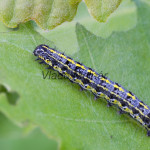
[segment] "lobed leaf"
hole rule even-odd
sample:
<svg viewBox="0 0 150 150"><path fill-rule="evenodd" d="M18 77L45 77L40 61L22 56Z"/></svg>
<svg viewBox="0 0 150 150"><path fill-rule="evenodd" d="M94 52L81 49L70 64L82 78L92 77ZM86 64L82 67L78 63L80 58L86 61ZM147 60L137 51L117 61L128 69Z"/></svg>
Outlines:
<svg viewBox="0 0 150 150"><path fill-rule="evenodd" d="M18 24L31 20L34 20L41 28L46 29L52 29L66 21L72 21L76 13L78 6L81 1L82 0L68 0L64 1L60 0L33 0L35 1L27 0L1 0L0 3L0 19L7 27L14 28L18 26ZM96 1L92 0L92 1L87 0L85 1L92 15L99 21L105 21L108 16L117 8L121 1L122 0L114 0L110 2L108 0L102 1L100 0Z"/></svg>
<svg viewBox="0 0 150 150"><path fill-rule="evenodd" d="M136 124L133 120L125 115L120 116L116 114L116 110L112 108L107 109L106 104L103 100L93 101L94 97L91 93L85 91L81 93L78 86L65 79L54 79L50 78L43 79L42 72L46 73L45 66L41 65L34 61L35 57L31 54L36 46L43 43L48 45L54 48L54 44L46 39L34 30L32 23L26 23L17 30L12 30L1 32L0 37L0 81L1 85L8 85L11 91L16 91L20 97L16 105L10 105L10 103L0 95L0 110L15 122L21 124L28 122L31 124L36 125L43 129L48 136L56 139L60 145L60 149L84 149L88 150L111 149L149 149L149 139L146 135L146 130ZM137 25L133 27L130 30L121 32L114 32L106 38L99 37L90 32L83 26L79 24L76 25L76 34L79 47L78 53L75 49L66 53L72 54L73 58L83 63L87 66L94 68L99 72L109 73L108 77L117 82L123 85L126 89L130 90L146 103L150 106L149 85L150 79L149 77L150 69L149 65L150 61L150 30L149 32L150 21L149 16L150 12L149 5L138 0L135 0L137 8ZM51 73L55 73L53 70Z"/></svg>
<svg viewBox="0 0 150 150"><path fill-rule="evenodd" d="M82 0L69 0L65 1L59 0L33 0L35 1L27 0L1 0L0 3L0 20L7 26L11 28L15 28L20 23L25 22L30 20L34 20L38 25L44 29L52 29L64 22L67 21L71 21L74 17L76 13L77 7L79 3Z"/></svg>
<svg viewBox="0 0 150 150"><path fill-rule="evenodd" d="M89 11L94 18L98 21L101 22L105 22L108 16L117 9L120 4L122 0L110 0L112 1L108 0L85 0L85 4L86 3L89 10Z"/></svg>

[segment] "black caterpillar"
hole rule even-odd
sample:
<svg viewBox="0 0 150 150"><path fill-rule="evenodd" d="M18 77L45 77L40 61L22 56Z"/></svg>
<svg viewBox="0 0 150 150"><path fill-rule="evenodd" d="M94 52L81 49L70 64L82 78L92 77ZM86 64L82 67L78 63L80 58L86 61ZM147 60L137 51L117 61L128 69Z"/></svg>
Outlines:
<svg viewBox="0 0 150 150"><path fill-rule="evenodd" d="M118 106L120 110L120 113L127 113L132 117L134 118L147 129L147 135L150 136L150 107L143 102L138 99L132 92L128 91L125 89L120 85L119 84L112 81L102 74L98 74L97 72L90 68L89 68L82 64L73 60L73 59L54 49L50 48L46 45L40 45L34 50L33 54L38 57L37 60L41 60L43 61L39 63L44 63L50 66L48 67L57 71L62 75L66 77L71 81L80 85L81 89L85 89L90 91L94 94L96 99L97 98L102 97L106 99L108 103L108 107L114 104Z"/></svg>

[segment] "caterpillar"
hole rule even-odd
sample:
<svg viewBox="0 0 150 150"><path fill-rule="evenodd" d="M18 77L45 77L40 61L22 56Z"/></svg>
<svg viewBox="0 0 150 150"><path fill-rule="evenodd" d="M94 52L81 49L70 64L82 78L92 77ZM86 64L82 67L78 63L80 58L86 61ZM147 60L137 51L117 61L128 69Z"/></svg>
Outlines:
<svg viewBox="0 0 150 150"><path fill-rule="evenodd" d="M129 114L130 116L136 120L146 128L147 132L147 136L150 136L150 107L136 97L132 92L128 91L119 84L110 80L109 78L102 74L97 73L97 72L90 68L76 61L62 53L54 49L42 44L42 45L37 46L34 51L33 54L38 57L36 60L41 60L40 64L41 63L44 63L48 65L48 69L52 69L57 71L63 76L68 78L71 82L79 84L82 90L83 89L91 91L95 96L95 99L99 98L103 98L107 100L108 106L116 105L119 109L120 114L125 113Z"/></svg>

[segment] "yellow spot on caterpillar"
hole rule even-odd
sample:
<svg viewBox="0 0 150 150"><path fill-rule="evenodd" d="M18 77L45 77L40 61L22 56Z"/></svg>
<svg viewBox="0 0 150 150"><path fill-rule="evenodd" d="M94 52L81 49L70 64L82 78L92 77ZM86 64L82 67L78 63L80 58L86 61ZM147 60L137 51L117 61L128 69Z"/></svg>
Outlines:
<svg viewBox="0 0 150 150"><path fill-rule="evenodd" d="M73 64L74 64L76 63L72 60L70 59L66 59Z"/></svg>
<svg viewBox="0 0 150 150"><path fill-rule="evenodd" d="M110 84L110 82L107 78L106 82Z"/></svg>
<svg viewBox="0 0 150 150"><path fill-rule="evenodd" d="M100 97L104 97L105 96L102 92L100 95Z"/></svg>
<svg viewBox="0 0 150 150"><path fill-rule="evenodd" d="M46 48L53 53L55 53L57 52L52 49Z"/></svg>
<svg viewBox="0 0 150 150"><path fill-rule="evenodd" d="M72 76L68 76L70 77L68 78L72 80L73 79Z"/></svg>
<svg viewBox="0 0 150 150"><path fill-rule="evenodd" d="M77 66L85 70L85 67L84 66L77 63L76 62L76 66Z"/></svg>
<svg viewBox="0 0 150 150"><path fill-rule="evenodd" d="M118 101L118 106L122 108L122 104L119 102Z"/></svg>
<svg viewBox="0 0 150 150"><path fill-rule="evenodd" d="M129 93L126 94L131 97L132 97L133 100L135 100L135 96L133 96Z"/></svg>
<svg viewBox="0 0 150 150"><path fill-rule="evenodd" d="M65 55L61 54L58 55L62 57L66 59L67 59Z"/></svg>
<svg viewBox="0 0 150 150"><path fill-rule="evenodd" d="M41 46L47 49L50 49L46 46Z"/></svg>
<svg viewBox="0 0 150 150"><path fill-rule="evenodd" d="M137 120L141 123L143 124L143 120L138 116L136 116L136 120Z"/></svg>
<svg viewBox="0 0 150 150"><path fill-rule="evenodd" d="M131 113L129 114L133 114L133 111L130 109L126 107L125 111Z"/></svg>
<svg viewBox="0 0 150 150"><path fill-rule="evenodd" d="M97 93L97 91L93 88L90 90L94 93Z"/></svg>
<svg viewBox="0 0 150 150"><path fill-rule="evenodd" d="M62 73L62 69L59 67L56 69L61 73Z"/></svg>
<svg viewBox="0 0 150 150"><path fill-rule="evenodd" d="M129 110L127 107L122 109L126 112L130 112L130 108Z"/></svg>
<svg viewBox="0 0 150 150"><path fill-rule="evenodd" d="M41 58L43 60L45 59L41 56L38 57Z"/></svg>
<svg viewBox="0 0 150 150"><path fill-rule="evenodd" d="M81 80L77 79L75 81L81 85L84 86L84 85Z"/></svg>
<svg viewBox="0 0 150 150"><path fill-rule="evenodd" d="M93 88L92 87L88 85L88 86L85 88L89 90Z"/></svg>
<svg viewBox="0 0 150 150"><path fill-rule="evenodd" d="M144 106L145 109L148 109L148 107L142 103L140 101L140 105Z"/></svg>
<svg viewBox="0 0 150 150"><path fill-rule="evenodd" d="M124 90L120 87L118 85L114 84L114 87L118 89L120 89L118 90L124 92Z"/></svg>
<svg viewBox="0 0 150 150"><path fill-rule="evenodd" d="M73 79L71 75L66 72L65 71L65 75L71 80Z"/></svg>
<svg viewBox="0 0 150 150"><path fill-rule="evenodd" d="M54 53L56 53L54 50L49 48L50 47L44 46L43 47Z"/></svg>
<svg viewBox="0 0 150 150"><path fill-rule="evenodd" d="M57 70L58 66L56 66L52 67L56 70Z"/></svg>
<svg viewBox="0 0 150 150"><path fill-rule="evenodd" d="M103 78L99 79L105 81L105 82L110 84L110 81L108 79Z"/></svg>
<svg viewBox="0 0 150 150"><path fill-rule="evenodd" d="M52 62L50 60L48 64L51 66L52 66Z"/></svg>
<svg viewBox="0 0 150 150"><path fill-rule="evenodd" d="M97 77L98 75L93 71L89 69L87 71L91 73L95 76Z"/></svg>
<svg viewBox="0 0 150 150"><path fill-rule="evenodd" d="M107 100L110 100L110 98L106 95L103 97Z"/></svg>
<svg viewBox="0 0 150 150"><path fill-rule="evenodd" d="M44 61L47 63L49 63L49 60L47 59Z"/></svg>
<svg viewBox="0 0 150 150"><path fill-rule="evenodd" d="M114 104L118 104L118 102L115 98L112 102Z"/></svg>

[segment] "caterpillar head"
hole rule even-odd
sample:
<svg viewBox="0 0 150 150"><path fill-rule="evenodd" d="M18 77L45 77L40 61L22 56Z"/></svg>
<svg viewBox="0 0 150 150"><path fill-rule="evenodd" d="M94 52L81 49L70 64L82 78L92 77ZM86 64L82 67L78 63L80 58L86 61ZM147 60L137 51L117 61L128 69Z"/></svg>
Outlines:
<svg viewBox="0 0 150 150"><path fill-rule="evenodd" d="M39 56L42 55L43 52L47 51L47 48L45 48L49 46L43 44L38 46L37 46L33 52L33 53L35 56Z"/></svg>

